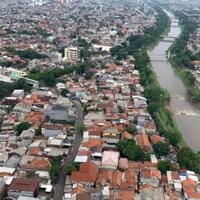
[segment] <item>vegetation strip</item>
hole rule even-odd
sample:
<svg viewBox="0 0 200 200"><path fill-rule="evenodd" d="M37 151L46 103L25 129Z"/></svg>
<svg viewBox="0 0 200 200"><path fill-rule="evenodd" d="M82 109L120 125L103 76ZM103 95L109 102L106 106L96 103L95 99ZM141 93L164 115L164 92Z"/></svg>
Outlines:
<svg viewBox="0 0 200 200"><path fill-rule="evenodd" d="M168 104L170 97L167 91L161 88L158 83L155 75L151 67L149 58L147 54L147 50L151 47L157 42L159 37L165 32L169 19L167 15L164 11L157 8L158 16L158 20L157 27L146 30L144 36L130 36L127 43L120 46L115 47L111 49L112 55L116 57L117 60L125 59L128 55L132 55L136 59L135 64L135 69L139 70L141 82L145 89L144 92L145 97L148 99L148 109L156 124L159 133L168 139L170 144L176 147L181 147L177 155L177 159L179 163L181 168L184 168L198 172L200 171L200 159L199 155L193 152L186 144L183 139L181 134L177 128L171 112L167 108L166 104ZM167 160L166 162L160 164L159 169L163 169L168 168L172 169Z"/></svg>
<svg viewBox="0 0 200 200"><path fill-rule="evenodd" d="M194 69L194 65L192 63L193 60L199 60L200 58L200 53L195 54L195 55L186 48L188 39L189 41L190 34L192 34L197 30L196 24L189 20L187 16L180 12L176 12L175 15L180 19L182 31L181 35L169 49L168 52L169 50L171 54L170 61L171 65L174 67L175 71L182 81L186 87L189 95L194 103L200 103L200 91L196 85L195 80L193 76L190 72L189 70L193 70Z"/></svg>

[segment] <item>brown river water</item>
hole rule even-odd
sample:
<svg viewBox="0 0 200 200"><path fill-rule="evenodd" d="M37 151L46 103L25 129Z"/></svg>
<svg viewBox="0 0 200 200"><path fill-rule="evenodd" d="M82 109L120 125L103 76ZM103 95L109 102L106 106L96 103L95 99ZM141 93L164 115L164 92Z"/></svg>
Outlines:
<svg viewBox="0 0 200 200"><path fill-rule="evenodd" d="M195 151L200 151L200 110L194 105L189 101L187 92L186 88L180 79L176 74L170 63L168 61L166 57L166 53L165 53L168 49L173 43L172 38L176 38L181 34L181 30L178 24L178 20L174 16L169 13L169 15L171 18L171 24L170 31L165 39L159 42L153 49L149 51L149 54L153 69L156 74L159 84L169 92L171 97L170 104L171 110L174 114L178 129L179 129L186 143Z"/></svg>

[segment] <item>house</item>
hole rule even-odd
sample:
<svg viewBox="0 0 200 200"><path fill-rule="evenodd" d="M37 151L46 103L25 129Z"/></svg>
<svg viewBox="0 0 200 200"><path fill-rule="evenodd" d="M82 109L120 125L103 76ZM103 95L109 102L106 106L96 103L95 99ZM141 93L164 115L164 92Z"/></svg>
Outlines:
<svg viewBox="0 0 200 200"><path fill-rule="evenodd" d="M91 154L91 152L87 149L89 148L86 148L80 147L77 154L75 158L75 162L80 163L82 163L87 162Z"/></svg>
<svg viewBox="0 0 200 200"><path fill-rule="evenodd" d="M182 186L181 182L180 177L177 171L167 171L167 180L169 185L170 185L172 189L175 189L175 191L180 191L178 192L182 191Z"/></svg>
<svg viewBox="0 0 200 200"><path fill-rule="evenodd" d="M64 140L63 138L59 138L49 137L47 141L47 145L48 147L52 147L61 148L63 146Z"/></svg>
<svg viewBox="0 0 200 200"><path fill-rule="evenodd" d="M42 132L44 136L53 137L55 137L59 135L64 134L64 132L65 130L63 125L55 124L46 123L42 128Z"/></svg>
<svg viewBox="0 0 200 200"><path fill-rule="evenodd" d="M111 128L104 130L102 134L102 140L108 143L109 144L117 144L119 141L120 137L120 133L117 129Z"/></svg>
<svg viewBox="0 0 200 200"><path fill-rule="evenodd" d="M97 160L101 161L102 157L102 140L98 139L92 139L88 141L83 143L82 145L90 150L91 154L91 159L97 161Z"/></svg>
<svg viewBox="0 0 200 200"><path fill-rule="evenodd" d="M12 94L13 97L18 97L16 98L20 99L24 98L25 94L24 90L14 90Z"/></svg>
<svg viewBox="0 0 200 200"><path fill-rule="evenodd" d="M159 170L147 169L142 169L141 172L140 176L140 180L142 184L143 185L148 184L152 186L157 187L159 186L159 183L161 179L161 172Z"/></svg>
<svg viewBox="0 0 200 200"><path fill-rule="evenodd" d="M32 112L28 113L26 117L26 121L30 123L31 124L33 124L37 129L41 123L43 119L44 115L42 112L37 112L39 111L35 112Z"/></svg>
<svg viewBox="0 0 200 200"><path fill-rule="evenodd" d="M120 158L119 161L119 168L121 169L125 169L123 170L128 169L128 159L126 158Z"/></svg>
<svg viewBox="0 0 200 200"><path fill-rule="evenodd" d="M7 193L9 198L17 198L22 195L24 196L31 197L37 197L39 192L39 180L35 179L21 178L13 178L13 179L9 187L8 188Z"/></svg>
<svg viewBox="0 0 200 200"><path fill-rule="evenodd" d="M117 169L119 160L119 152L109 151L104 151L103 154L102 163L102 167L104 168L113 169Z"/></svg>
<svg viewBox="0 0 200 200"><path fill-rule="evenodd" d="M156 126L153 120L149 122L147 122L145 124L145 129L148 135L155 134L156 134L156 130L157 130Z"/></svg>
<svg viewBox="0 0 200 200"><path fill-rule="evenodd" d="M141 186L141 191L137 198L134 199L139 200L145 200L149 199L154 200L162 200L166 199L164 197L164 192L162 188L158 187L157 188L152 186L148 184L144 184L146 185Z"/></svg>
<svg viewBox="0 0 200 200"><path fill-rule="evenodd" d="M98 172L98 170L95 163L90 161L83 163L80 165L80 167L79 171L76 171L72 172L71 179L72 182L78 182L89 186L93 185L96 180Z"/></svg>
<svg viewBox="0 0 200 200"><path fill-rule="evenodd" d="M132 97L134 104L135 108L146 108L147 106L147 99L141 96L132 96Z"/></svg>
<svg viewBox="0 0 200 200"><path fill-rule="evenodd" d="M167 140L163 137L158 135L152 135L150 138L150 140L153 145L159 142L161 142L165 143L166 141Z"/></svg>
<svg viewBox="0 0 200 200"><path fill-rule="evenodd" d="M190 199L194 200L195 199L199 199L200 197L200 192L196 181L193 180L188 178L189 179L187 179L182 182L184 195L186 199Z"/></svg>
<svg viewBox="0 0 200 200"><path fill-rule="evenodd" d="M0 167L0 177L7 176L11 176L15 174L13 173L17 170L14 168L4 167Z"/></svg>
<svg viewBox="0 0 200 200"><path fill-rule="evenodd" d="M57 104L53 104L55 105L50 105L44 110L44 114L45 118L49 119L51 121L74 121L75 119L75 115L71 113L70 115L69 110L70 109L66 106L61 105Z"/></svg>
<svg viewBox="0 0 200 200"><path fill-rule="evenodd" d="M29 155L25 155L24 158L23 156L20 162L20 167L24 169L37 170L49 170L51 166L51 165L48 159L40 157L37 157Z"/></svg>
<svg viewBox="0 0 200 200"><path fill-rule="evenodd" d="M152 146L149 141L148 136L146 133L138 133L140 134L136 135L136 143L146 152L148 152L152 150Z"/></svg>

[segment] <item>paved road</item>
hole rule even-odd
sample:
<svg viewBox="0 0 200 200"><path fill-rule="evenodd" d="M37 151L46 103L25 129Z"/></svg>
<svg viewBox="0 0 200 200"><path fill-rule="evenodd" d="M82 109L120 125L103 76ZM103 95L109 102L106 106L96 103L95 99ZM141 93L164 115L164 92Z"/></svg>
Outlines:
<svg viewBox="0 0 200 200"><path fill-rule="evenodd" d="M65 166L69 164L73 161L74 161L76 155L79 147L82 140L82 134L79 133L75 127L75 129L74 134L76 135L75 139L72 145L73 149L70 153L66 158L64 161L63 166L61 169L60 175L56 185L54 187L54 191L53 200L62 200L63 196L65 183L67 173L66 175L66 172L64 166ZM74 101L74 105L77 111L77 118L75 126L76 128L76 124L77 124L83 121L83 110L80 104L81 103L75 102Z"/></svg>

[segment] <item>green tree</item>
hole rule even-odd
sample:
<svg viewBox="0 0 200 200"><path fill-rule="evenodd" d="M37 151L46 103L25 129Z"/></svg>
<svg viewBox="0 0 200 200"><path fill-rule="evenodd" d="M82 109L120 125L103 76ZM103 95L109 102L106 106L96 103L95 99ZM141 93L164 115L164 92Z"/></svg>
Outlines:
<svg viewBox="0 0 200 200"><path fill-rule="evenodd" d="M77 171L78 169L78 164L75 162L71 162L67 167L66 165L66 169L67 175L72 175L70 174L74 171Z"/></svg>
<svg viewBox="0 0 200 200"><path fill-rule="evenodd" d="M127 129L125 130L133 135L135 135L137 133L137 129L135 124L133 123L129 123L126 128Z"/></svg>
<svg viewBox="0 0 200 200"><path fill-rule="evenodd" d="M53 71L46 71L43 75L42 79L44 83L48 86L52 87L53 85L54 87L57 81L56 80L56 78L54 74Z"/></svg>
<svg viewBox="0 0 200 200"><path fill-rule="evenodd" d="M159 108L162 106L158 103L156 103L152 102L154 103L149 103L148 106L148 111L149 111L151 115L153 115L159 111Z"/></svg>
<svg viewBox="0 0 200 200"><path fill-rule="evenodd" d="M85 132L85 127L83 123L84 122L79 122L78 124L77 122L75 129L76 127L76 129L79 133L83 134L84 130Z"/></svg>
<svg viewBox="0 0 200 200"><path fill-rule="evenodd" d="M56 156L52 158L51 162L51 166L49 171L50 175L50 178L54 181L56 181L58 179L60 171L60 163L62 159L62 157L58 156Z"/></svg>
<svg viewBox="0 0 200 200"><path fill-rule="evenodd" d="M40 126L35 130L35 135L37 136L41 136L42 134L42 124L38 125Z"/></svg>
<svg viewBox="0 0 200 200"><path fill-rule="evenodd" d="M146 157L144 152L137 144L136 146L135 140L132 139L128 140L130 139L126 139L117 143L117 147L120 152L121 156L123 156L129 159L130 160L139 161L143 161L145 158Z"/></svg>
<svg viewBox="0 0 200 200"><path fill-rule="evenodd" d="M162 142L157 142L157 143L153 145L153 148L156 154L156 155L160 156L164 156L168 155L170 151L169 144Z"/></svg>
<svg viewBox="0 0 200 200"><path fill-rule="evenodd" d="M86 80L89 80L93 77L93 73L91 72L86 72L85 77Z"/></svg>
<svg viewBox="0 0 200 200"><path fill-rule="evenodd" d="M158 164L158 168L162 173L166 174L167 171L174 171L175 169L172 164L169 160L161 160L163 161L159 161Z"/></svg>
<svg viewBox="0 0 200 200"><path fill-rule="evenodd" d="M44 55L42 55L38 53L32 49L28 49L21 51L17 51L17 54L21 57L25 59L33 60L34 59L39 59L46 58L46 56Z"/></svg>
<svg viewBox="0 0 200 200"><path fill-rule="evenodd" d="M169 131L165 132L165 135L164 136L170 141L168 142L174 146L178 144L180 142L181 138L180 133L176 131Z"/></svg>
<svg viewBox="0 0 200 200"><path fill-rule="evenodd" d="M14 84L12 83L8 83L0 82L1 83L0 86L0 98L3 98L9 95L13 92L14 88Z"/></svg>
<svg viewBox="0 0 200 200"><path fill-rule="evenodd" d="M26 80L24 79L20 79L16 81L15 86L16 89L22 89L26 92L30 91L30 88Z"/></svg>
<svg viewBox="0 0 200 200"><path fill-rule="evenodd" d="M177 157L180 167L186 169L195 171L196 173L200 173L200 156L196 153L195 153L188 147L182 147L180 151L178 152Z"/></svg>
<svg viewBox="0 0 200 200"><path fill-rule="evenodd" d="M155 85L151 86L150 86L146 88L145 89L144 94L147 99L155 102L161 102L162 99L165 93L164 92L160 87L161 86Z"/></svg>
<svg viewBox="0 0 200 200"><path fill-rule="evenodd" d="M27 122L23 122L19 124L16 126L16 135L18 136L25 130L29 129L31 126L31 124Z"/></svg>
<svg viewBox="0 0 200 200"><path fill-rule="evenodd" d="M67 89L63 89L61 92L61 95L65 97L67 97L65 96L71 92Z"/></svg>

